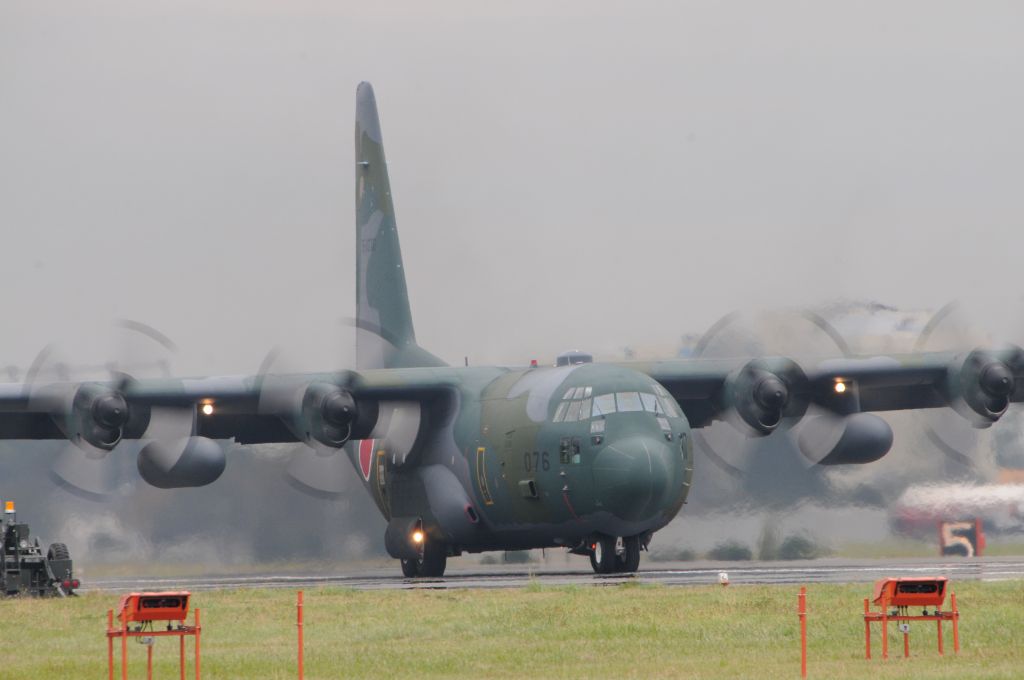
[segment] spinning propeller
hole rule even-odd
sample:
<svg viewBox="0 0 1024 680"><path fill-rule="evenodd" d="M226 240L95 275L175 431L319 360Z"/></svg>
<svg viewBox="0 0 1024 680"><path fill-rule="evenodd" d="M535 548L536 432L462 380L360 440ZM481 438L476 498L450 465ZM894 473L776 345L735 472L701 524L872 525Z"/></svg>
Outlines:
<svg viewBox="0 0 1024 680"><path fill-rule="evenodd" d="M736 359L737 367L716 399L724 421L695 432L696 447L716 466L738 481L771 475L784 486L801 476L794 460L808 466L870 462L884 456L892 444L893 432L885 420L870 412L860 413L861 385L837 378L826 395L820 382L811 395L801 368L775 356L797 356L810 373L816 370L815 357L850 357L849 347L836 328L816 314L806 313L776 313L752 318L730 314L711 327L695 346L695 357ZM917 415L924 422L928 438L949 457L972 466L971 452L975 447L978 428L987 428L1009 411L1024 353L970 348L993 346L993 338L972 333L955 306L948 306L935 315L918 338L915 351L948 351L951 356L945 378L934 385L935 397L957 412L958 418L941 408L924 409ZM865 386L865 396L877 403L878 396ZM893 330L886 329L886 337L891 339ZM919 398L931 400L926 392Z"/></svg>
<svg viewBox="0 0 1024 680"><path fill-rule="evenodd" d="M130 406L124 394L136 379L143 377L167 377L170 373L170 361L177 348L166 336L149 326L135 321L123 320L114 325L114 354L118 359L101 365L74 365L61 361L54 345L45 346L37 355L24 379L29 410L45 414L68 441L53 463L51 474L59 484L82 496L102 500L117 487L118 465L109 453L125 438L155 437L160 442L189 437L192 429L192 418L184 418L181 409ZM90 374L101 379L94 382L71 382L74 374ZM145 454L145 448L140 455L140 472Z"/></svg>
<svg viewBox="0 0 1024 680"><path fill-rule="evenodd" d="M734 478L742 478L759 459L770 458L776 462L783 456L803 460L806 464L827 463L843 434L843 416L810 404L807 378L800 366L788 359L766 358L793 355L802 357L849 356L849 348L839 332L820 316L809 312L786 312L747 317L735 312L715 323L694 347L695 358L731 358L748 360L727 382L723 399L725 408L723 420L731 426L716 424L695 433L696 444L714 464ZM800 456L789 456L789 452L800 452Z"/></svg>
<svg viewBox="0 0 1024 680"><path fill-rule="evenodd" d="M970 352L970 348L981 345L996 346L1000 340L1019 341L1024 335L1019 327L992 332L990 324L973 318L967 306L958 302L950 302L935 313L923 328L914 345L914 352L945 351ZM966 418L949 418L947 413L940 409L920 411L917 416L927 439L948 458L964 468L975 470L977 466L975 453L978 446L980 431L992 424L992 419L981 418L965 412ZM1008 417L1020 417L1021 407L1002 403L1013 389L1013 376L1001 365L980 368L979 385L981 389L978 395L994 413L1001 415L1006 411ZM965 360L965 367L970 369L970 363L982 360L976 353L970 353Z"/></svg>
<svg viewBox="0 0 1024 680"><path fill-rule="evenodd" d="M346 458L346 446L356 446L364 440L374 440L375 444L364 451L354 450L356 473L368 479L378 451L384 451L390 465L403 465L411 453L420 429L421 408L418 402L355 398L353 393L359 381L358 374L345 370L320 374L303 374L285 369L288 363L279 347L269 352L261 363L258 373L260 388L258 413L279 417L300 443L292 447L286 471L293 486L310 495L330 498L339 496L351 487L354 466Z"/></svg>

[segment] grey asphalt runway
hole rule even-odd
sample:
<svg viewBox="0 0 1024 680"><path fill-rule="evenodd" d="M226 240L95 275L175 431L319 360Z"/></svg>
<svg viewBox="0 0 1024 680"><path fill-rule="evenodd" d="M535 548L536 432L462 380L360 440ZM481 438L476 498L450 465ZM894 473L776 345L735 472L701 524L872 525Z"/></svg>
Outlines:
<svg viewBox="0 0 1024 680"><path fill-rule="evenodd" d="M788 562L647 562L637 574L600 576L589 571L533 564L459 565L457 559L451 562L445 577L436 579L404 579L397 568L390 567L333 574L308 575L250 574L235 577L227 576L169 578L107 578L83 582L83 592L100 590L114 592L178 589L194 591L223 589L342 587L362 590L409 589L520 588L532 583L548 586L600 586L633 582L683 586L717 584L719 572L726 572L732 585L761 584L865 583L889 576L943 575L953 580L1003 580L1024 578L1024 557L996 557L992 558L947 558L884 560L866 559L858 560L834 558Z"/></svg>

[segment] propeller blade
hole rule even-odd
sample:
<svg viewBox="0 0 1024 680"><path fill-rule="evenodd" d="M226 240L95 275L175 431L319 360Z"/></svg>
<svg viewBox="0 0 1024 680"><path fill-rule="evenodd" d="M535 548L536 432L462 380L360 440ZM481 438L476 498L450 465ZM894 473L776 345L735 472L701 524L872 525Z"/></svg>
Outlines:
<svg viewBox="0 0 1024 680"><path fill-rule="evenodd" d="M808 415L801 424L797 437L797 442L800 452L813 464L821 464L836 447L844 435L846 428L845 418L822 409L816 409L816 415Z"/></svg>
<svg viewBox="0 0 1024 680"><path fill-rule="evenodd" d="M301 443L291 448L286 474L289 483L300 492L318 498L329 499L336 498L346 491L353 480L351 463L346 460L345 448L327 446L311 438L286 421L295 436L301 439ZM305 394L311 383L309 379L287 370L281 370L287 359L281 347L277 346L271 349L263 359L257 373L260 386L258 410L261 414L272 415L287 418L300 412Z"/></svg>
<svg viewBox="0 0 1024 680"><path fill-rule="evenodd" d="M352 466L345 458L344 449L335 449L315 443L295 446L286 469L289 480L295 488L314 497L329 498L336 498L346 490L352 481Z"/></svg>
<svg viewBox="0 0 1024 680"><path fill-rule="evenodd" d="M78 444L68 442L58 455L51 467L51 476L57 484L76 495L92 500L104 500L115 491L118 481L118 465L110 452L92 446L81 440Z"/></svg>
<svg viewBox="0 0 1024 680"><path fill-rule="evenodd" d="M964 419L951 417L947 409L920 410L915 416L924 432L926 439L955 464L970 469L975 469L974 454L979 442L978 431ZM914 345L914 352L966 350L982 341L971 329L964 307L959 302L953 301L940 308L923 327Z"/></svg>

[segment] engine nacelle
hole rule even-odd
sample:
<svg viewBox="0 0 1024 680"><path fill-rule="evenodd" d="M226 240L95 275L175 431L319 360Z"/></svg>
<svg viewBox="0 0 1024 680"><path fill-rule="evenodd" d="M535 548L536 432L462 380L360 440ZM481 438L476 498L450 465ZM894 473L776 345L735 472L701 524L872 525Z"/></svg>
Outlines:
<svg viewBox="0 0 1024 680"><path fill-rule="evenodd" d="M129 420L129 407L123 395L102 385L87 383L77 389L71 401L70 411L64 415L62 428L66 436L73 441L80 438L94 447L108 451L113 449L123 438L123 429Z"/></svg>
<svg viewBox="0 0 1024 680"><path fill-rule="evenodd" d="M226 456L222 446L215 441L204 437L193 436L170 442L152 441L142 448L138 456L137 464L140 475L149 484L162 489L204 486L217 480L226 467Z"/></svg>
<svg viewBox="0 0 1024 680"><path fill-rule="evenodd" d="M722 398L726 419L735 427L748 435L761 436L769 434L779 427L784 417L801 417L807 409L807 401L804 395L807 379L803 371L796 363L786 359L757 359L749 362L726 378Z"/></svg>
<svg viewBox="0 0 1024 680"><path fill-rule="evenodd" d="M888 453L893 443L893 432L889 424L879 416L869 413L857 413L842 417L829 415L809 417L802 421L798 441L799 448L805 457L819 465L865 464L877 461Z"/></svg>
<svg viewBox="0 0 1024 680"><path fill-rule="evenodd" d="M977 428L987 428L995 422L1007 411L1011 397L1016 387L1014 373L1008 365L991 353L981 350L975 350L962 359L952 363L949 369L946 382L946 395L951 407L967 419Z"/></svg>
<svg viewBox="0 0 1024 680"><path fill-rule="evenodd" d="M368 400L360 400L358 404L351 392L336 385L324 382L315 382L308 386L303 395L301 409L297 416L298 435L307 441L314 440L333 448L339 448L352 439L365 439L372 431L378 418L378 403Z"/></svg>

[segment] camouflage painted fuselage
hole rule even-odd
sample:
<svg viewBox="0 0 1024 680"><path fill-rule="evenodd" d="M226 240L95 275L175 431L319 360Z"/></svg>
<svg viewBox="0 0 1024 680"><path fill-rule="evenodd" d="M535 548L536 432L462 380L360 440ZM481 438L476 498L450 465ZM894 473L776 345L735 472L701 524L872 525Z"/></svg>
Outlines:
<svg viewBox="0 0 1024 680"><path fill-rule="evenodd" d="M352 442L348 454L385 518L399 524L411 518L419 519L428 535L449 545L452 552L521 549L561 546L576 547L594 535L629 536L653 532L669 523L686 499L692 473L692 440L686 419L671 400L651 378L615 365L587 364L573 366L520 369L480 368L406 369L445 373L455 388L426 407L414 443L405 456L392 455L387 434L369 442ZM610 394L628 395L638 409L596 414L595 399Z"/></svg>
<svg viewBox="0 0 1024 680"><path fill-rule="evenodd" d="M394 557L413 558L417 549L405 542L421 527L434 544L443 544L449 553L561 546L578 548L598 534L608 537L637 537L661 528L673 518L685 500L692 472L692 447L689 424L674 399L652 378L620 366L591 364L523 369L448 367L416 343L375 97L367 82L357 89L355 142L356 150L357 328L357 364L362 374L419 395L414 402L381 402L381 415L371 439L351 442L346 451L389 524L384 543ZM615 399L622 394L621 410Z"/></svg>

